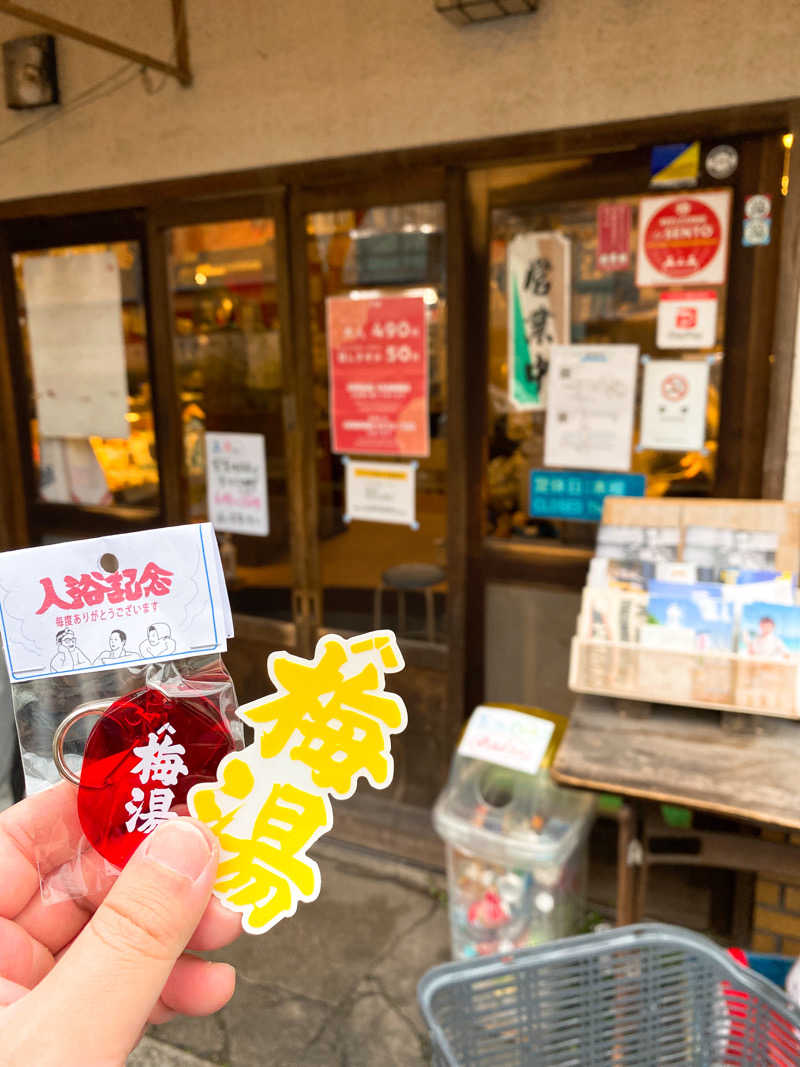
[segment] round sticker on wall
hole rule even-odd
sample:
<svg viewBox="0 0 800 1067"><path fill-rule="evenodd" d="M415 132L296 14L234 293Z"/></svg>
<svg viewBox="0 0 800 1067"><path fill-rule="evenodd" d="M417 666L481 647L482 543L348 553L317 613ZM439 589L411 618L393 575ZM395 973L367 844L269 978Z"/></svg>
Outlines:
<svg viewBox="0 0 800 1067"><path fill-rule="evenodd" d="M735 171L738 165L738 152L732 145L718 145L707 154L705 164L708 174L715 179L722 180L731 176Z"/></svg>
<svg viewBox="0 0 800 1067"><path fill-rule="evenodd" d="M755 194L746 198L744 208L744 214L747 219L765 219L771 216L771 197L767 194Z"/></svg>
<svg viewBox="0 0 800 1067"><path fill-rule="evenodd" d="M653 215L647 226L644 237L644 253L654 268L667 277L679 280L695 275L710 263L720 246L722 235L719 217L711 207L693 197L673 199Z"/></svg>

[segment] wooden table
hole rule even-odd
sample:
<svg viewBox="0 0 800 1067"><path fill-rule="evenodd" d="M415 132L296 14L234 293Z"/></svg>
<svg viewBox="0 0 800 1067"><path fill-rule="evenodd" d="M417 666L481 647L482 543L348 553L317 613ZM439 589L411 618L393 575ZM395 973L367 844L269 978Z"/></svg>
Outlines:
<svg viewBox="0 0 800 1067"><path fill-rule="evenodd" d="M800 849L757 837L752 827L761 826L800 831L800 722L738 716L742 730L733 730L721 722L719 714L658 706L645 718L624 717L610 698L579 696L552 770L554 780L564 785L621 795L627 799L630 810L620 816L618 855L618 922L636 921L644 911L648 867L656 863L722 867L742 871L768 871L776 877L800 878ZM750 825L750 835L700 831L665 830L657 832L647 803L665 803L718 814ZM655 837L662 839L690 837L697 840L697 853L650 852L649 843Z"/></svg>

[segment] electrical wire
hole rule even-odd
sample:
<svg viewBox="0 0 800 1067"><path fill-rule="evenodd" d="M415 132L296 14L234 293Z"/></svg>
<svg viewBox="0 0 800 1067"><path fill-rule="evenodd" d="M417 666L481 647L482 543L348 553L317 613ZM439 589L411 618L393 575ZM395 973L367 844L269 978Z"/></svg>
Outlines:
<svg viewBox="0 0 800 1067"><path fill-rule="evenodd" d="M149 68L130 62L123 65L110 75L88 87L71 100L56 106L49 112L34 120L0 140L0 148L29 134L34 133L67 114L112 95L126 86L140 74L147 95L155 95L163 89L170 76L165 72L159 85L153 85ZM174 45L171 63L176 64L180 40L187 31L186 8L182 4L180 20L174 27Z"/></svg>
<svg viewBox="0 0 800 1067"><path fill-rule="evenodd" d="M29 123L0 140L0 147L40 130L63 116L107 97L123 88L139 75L139 67L133 63L127 63L105 78L88 87L71 100L55 107L52 111Z"/></svg>

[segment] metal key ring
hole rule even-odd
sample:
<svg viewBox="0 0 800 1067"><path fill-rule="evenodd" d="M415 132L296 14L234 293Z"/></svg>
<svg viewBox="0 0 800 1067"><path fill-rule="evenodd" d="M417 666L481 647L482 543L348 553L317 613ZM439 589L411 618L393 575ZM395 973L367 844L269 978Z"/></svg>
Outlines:
<svg viewBox="0 0 800 1067"><path fill-rule="evenodd" d="M53 760L61 776L72 784L80 785L80 780L65 762L63 748L65 738L70 728L81 719L90 716L101 716L115 701L106 699L87 702L80 705L67 715L58 726L53 736L52 749Z"/></svg>

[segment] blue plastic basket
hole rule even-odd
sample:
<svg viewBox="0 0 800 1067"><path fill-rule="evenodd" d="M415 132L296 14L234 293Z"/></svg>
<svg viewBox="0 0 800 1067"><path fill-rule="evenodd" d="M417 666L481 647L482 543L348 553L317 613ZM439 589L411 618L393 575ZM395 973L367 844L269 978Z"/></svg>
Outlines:
<svg viewBox="0 0 800 1067"><path fill-rule="evenodd" d="M455 1067L665 1067L669 1065L756 1065L760 1067L798 1067L800 1063L800 1013L777 986L737 963L707 939L677 927L647 924L573 938L499 957L440 966L425 974L418 987L419 1003L431 1035L434 1064Z"/></svg>

